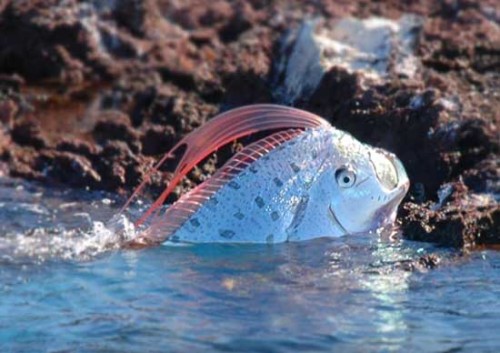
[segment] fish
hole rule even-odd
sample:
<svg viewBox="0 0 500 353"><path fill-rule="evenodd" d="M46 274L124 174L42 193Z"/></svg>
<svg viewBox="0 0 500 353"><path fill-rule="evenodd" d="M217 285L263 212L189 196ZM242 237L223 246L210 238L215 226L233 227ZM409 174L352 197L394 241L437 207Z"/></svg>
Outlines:
<svg viewBox="0 0 500 353"><path fill-rule="evenodd" d="M398 207L409 189L409 179L402 163L395 155L385 150L360 142L347 132L335 128L324 119L312 113L290 107L271 104L258 104L241 107L220 114L186 136L153 167L148 177L183 148L183 154L167 187L135 224L144 229L133 242L134 246L168 243L277 243L308 240L323 237L338 237L376 231L394 223ZM163 205L181 179L199 162L222 146L238 139L262 131L272 131L270 135L247 146L238 152L208 179L182 196L165 210ZM123 207L122 212L139 195L149 179L146 177Z"/></svg>

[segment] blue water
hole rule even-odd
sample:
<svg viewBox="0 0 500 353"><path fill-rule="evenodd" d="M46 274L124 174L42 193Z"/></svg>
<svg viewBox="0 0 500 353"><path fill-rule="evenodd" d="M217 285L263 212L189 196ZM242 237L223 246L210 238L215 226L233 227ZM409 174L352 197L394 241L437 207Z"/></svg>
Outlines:
<svg viewBox="0 0 500 353"><path fill-rule="evenodd" d="M500 252L480 251L465 256L453 250L439 249L424 243L408 242L377 235L366 235L293 244L248 246L238 245L162 246L141 251L121 250L112 244L123 239L103 229L99 222L110 218L120 203L110 195L50 190L13 181L0 180L0 352L344 352L500 352ZM442 260L438 268L409 270L410 264L429 253L438 254Z"/></svg>

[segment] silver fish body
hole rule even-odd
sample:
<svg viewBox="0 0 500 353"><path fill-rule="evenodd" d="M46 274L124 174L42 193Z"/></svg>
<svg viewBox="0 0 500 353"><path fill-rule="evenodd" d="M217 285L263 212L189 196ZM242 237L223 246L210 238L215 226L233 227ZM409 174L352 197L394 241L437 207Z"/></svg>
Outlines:
<svg viewBox="0 0 500 353"><path fill-rule="evenodd" d="M332 127L321 127L307 129L291 139L280 144L244 168L230 179L200 205L168 238L168 242L224 242L247 243L274 243L305 240L320 237L334 237L370 231L393 222L397 207L408 189L408 178L401 163L392 154L361 143L348 134ZM188 200L200 190L195 189L183 196Z"/></svg>

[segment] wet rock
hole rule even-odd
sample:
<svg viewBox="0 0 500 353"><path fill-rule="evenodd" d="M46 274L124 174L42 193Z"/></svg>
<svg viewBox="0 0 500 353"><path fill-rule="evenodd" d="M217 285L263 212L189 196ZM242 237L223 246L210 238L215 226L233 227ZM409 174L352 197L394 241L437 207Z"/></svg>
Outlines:
<svg viewBox="0 0 500 353"><path fill-rule="evenodd" d="M440 10L441 16L435 16L427 21L423 29L424 43L420 48L424 64L442 72L472 68L478 71L488 71L500 67L500 62L498 55L500 47L497 24L486 16L488 3L464 2L459 6L455 6L450 2L442 2ZM447 30L441 30L446 26Z"/></svg>
<svg viewBox="0 0 500 353"><path fill-rule="evenodd" d="M29 146L40 149L46 146L46 141L42 135L41 128L38 122L30 120L20 121L21 122L16 123L11 132L12 140L16 143Z"/></svg>
<svg viewBox="0 0 500 353"><path fill-rule="evenodd" d="M165 20L161 7L158 1L152 0L123 0L114 3L111 10L113 17L120 26L125 28L137 37L155 38L165 39L174 37L184 35L182 31L171 23Z"/></svg>
<svg viewBox="0 0 500 353"><path fill-rule="evenodd" d="M440 257L438 255L432 254L428 254L419 258L419 265L427 269L432 269L438 266L441 261Z"/></svg>
<svg viewBox="0 0 500 353"><path fill-rule="evenodd" d="M134 98L134 106L131 115L132 122L134 126L140 126L143 122L148 120L150 121L168 123L168 114L172 111L175 98L174 92L170 89L166 87L160 87L151 85L146 88L135 93Z"/></svg>
<svg viewBox="0 0 500 353"><path fill-rule="evenodd" d="M2 93L2 95L8 94L12 92L19 92L22 85L25 84L23 78L16 74L11 74L7 75L3 74L0 74L0 90Z"/></svg>
<svg viewBox="0 0 500 353"><path fill-rule="evenodd" d="M120 59L128 59L139 58L151 45L131 34L138 32L167 33L172 34L173 26L164 26L165 32L158 25L165 23L159 12L155 17L158 21L150 21L154 14L155 2L123 1L110 8L89 2L51 0L46 2L32 1L24 2L10 1L3 10L0 23L0 72L17 73L29 81L52 80L67 85L80 84L87 79L108 79L115 78L132 63ZM144 3L148 11L138 11L139 3ZM132 7L134 11L125 19L122 10L129 11ZM125 26L127 30L123 30L117 23ZM156 25L155 30L150 29Z"/></svg>
<svg viewBox="0 0 500 353"><path fill-rule="evenodd" d="M130 159L134 159L135 157L130 148L127 144L121 141L115 140L111 140L104 143L102 151L100 155L105 159L126 160Z"/></svg>
<svg viewBox="0 0 500 353"><path fill-rule="evenodd" d="M116 140L112 140L105 143L101 152L97 157L93 159L93 164L98 172L102 177L99 187L112 191L117 191L125 187L132 188L136 186L142 181L145 165L144 161L135 156L127 144L124 142Z"/></svg>
<svg viewBox="0 0 500 353"><path fill-rule="evenodd" d="M173 100L170 113L166 117L168 121L175 129L177 131L189 132L200 125L204 120L205 115L208 109L199 110L199 107L193 104L185 98L181 97L178 97ZM155 119L152 120L156 122L162 122Z"/></svg>
<svg viewBox="0 0 500 353"><path fill-rule="evenodd" d="M0 126L0 160L4 160L7 159L6 152L11 142L10 136L5 129Z"/></svg>
<svg viewBox="0 0 500 353"><path fill-rule="evenodd" d="M0 161L0 177L5 178L3 177L7 177L9 172L8 165L7 163Z"/></svg>
<svg viewBox="0 0 500 353"><path fill-rule="evenodd" d="M415 260L400 261L396 265L397 267L409 272L413 272L417 271L422 272L435 268L440 265L441 261L441 257L437 254L431 253L422 256Z"/></svg>
<svg viewBox="0 0 500 353"><path fill-rule="evenodd" d="M142 152L146 155L159 155L165 153L173 147L175 140L175 130L170 126L166 126L154 125L148 128L141 139L141 141L143 148Z"/></svg>
<svg viewBox="0 0 500 353"><path fill-rule="evenodd" d="M94 170L90 161L85 157L68 152L48 151L43 151L37 159L36 164L37 168L45 177L50 182L62 183L77 187L84 187L90 185L94 186L101 181L101 176Z"/></svg>
<svg viewBox="0 0 500 353"><path fill-rule="evenodd" d="M47 181L44 175L40 172L34 169L36 158L30 155L31 156L24 155L22 159L8 157L9 163L10 175L13 177L43 182Z"/></svg>
<svg viewBox="0 0 500 353"><path fill-rule="evenodd" d="M0 124L2 124L7 127L11 128L13 126L14 120L15 117L19 110L18 106L14 101L10 99L4 100L0 97Z"/></svg>
<svg viewBox="0 0 500 353"><path fill-rule="evenodd" d="M229 42L237 40L240 35L245 31L251 28L254 23L255 19L255 14L251 5L245 2L237 2L233 8L233 13L229 20L219 31L220 37L223 42Z"/></svg>
<svg viewBox="0 0 500 353"><path fill-rule="evenodd" d="M236 75L230 75L224 79L224 84L227 88L227 91L224 97L224 105L229 108L237 107L249 104L264 103L273 103L274 100L271 89L262 76L251 73L239 73Z"/></svg>
<svg viewBox="0 0 500 353"><path fill-rule="evenodd" d="M498 198L500 195L500 159L497 154L494 154L478 163L475 167L464 172L462 176L463 181L472 192L476 193L481 193L493 195Z"/></svg>
<svg viewBox="0 0 500 353"><path fill-rule="evenodd" d="M93 130L93 135L97 142L102 143L108 140L118 140L126 142L132 151L136 153L140 152L141 146L138 133L134 129L130 127L130 119L124 114L117 111L109 111L107 112L103 112L100 117Z"/></svg>
<svg viewBox="0 0 500 353"><path fill-rule="evenodd" d="M56 148L58 151L65 152L69 152L84 156L89 159L98 154L100 150L99 147L86 141L76 139L68 139L64 138L57 144Z"/></svg>
<svg viewBox="0 0 500 353"><path fill-rule="evenodd" d="M407 239L437 243L438 245L471 248L477 245L490 244L498 244L500 240L500 207L495 199L491 195L470 193L467 187L461 182L445 185L441 191L441 200L436 203L429 202L424 204L405 203L401 212L404 220L403 231Z"/></svg>

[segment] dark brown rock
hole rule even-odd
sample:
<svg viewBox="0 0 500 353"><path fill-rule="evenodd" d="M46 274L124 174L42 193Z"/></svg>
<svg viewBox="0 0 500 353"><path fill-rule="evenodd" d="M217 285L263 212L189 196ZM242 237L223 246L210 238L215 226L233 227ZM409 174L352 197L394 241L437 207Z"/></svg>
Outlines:
<svg viewBox="0 0 500 353"><path fill-rule="evenodd" d="M154 125L148 128L141 139L141 141L143 148L142 152L146 155L159 155L165 153L173 147L175 140L175 130L170 126Z"/></svg>
<svg viewBox="0 0 500 353"><path fill-rule="evenodd" d="M465 184L457 182L446 186L446 194L439 203L416 204L411 202L404 204L400 217L404 220L403 231L407 239L437 243L438 245L471 248L477 245L496 244L500 243L500 207L491 196L484 194L471 194Z"/></svg>
<svg viewBox="0 0 500 353"><path fill-rule="evenodd" d="M9 99L2 101L1 96L0 98L0 124L2 124L7 127L11 128L12 127L14 123L14 119L19 109L17 105L13 100Z"/></svg>
<svg viewBox="0 0 500 353"><path fill-rule="evenodd" d="M83 187L89 185L93 186L101 181L101 176L94 170L90 161L85 157L68 152L48 151L43 151L37 159L36 164L37 169L43 174L47 181L66 184L76 187Z"/></svg>
<svg viewBox="0 0 500 353"><path fill-rule="evenodd" d="M140 152L141 146L138 133L134 129L130 127L130 122L127 116L117 111L109 111L101 114L101 115L93 130L93 135L96 141L101 144L109 140L118 140L126 142L131 150L136 153Z"/></svg>
<svg viewBox="0 0 500 353"><path fill-rule="evenodd" d="M30 146L35 148L40 149L46 146L46 142L42 135L40 125L35 121L30 120L21 121L16 123L11 132L12 140L17 144Z"/></svg>
<svg viewBox="0 0 500 353"><path fill-rule="evenodd" d="M56 149L59 151L65 152L69 152L84 156L90 159L94 156L97 155L100 150L99 146L97 146L86 141L75 139L70 139L64 138L57 144Z"/></svg>

